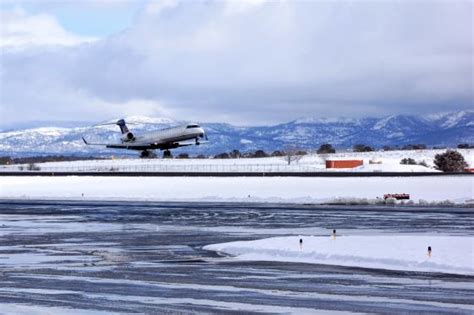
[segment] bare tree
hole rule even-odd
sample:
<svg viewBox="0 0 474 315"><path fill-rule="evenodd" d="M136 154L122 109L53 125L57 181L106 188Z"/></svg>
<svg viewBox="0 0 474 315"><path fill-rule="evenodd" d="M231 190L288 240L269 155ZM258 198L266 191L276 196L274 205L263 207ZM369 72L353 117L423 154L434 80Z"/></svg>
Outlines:
<svg viewBox="0 0 474 315"><path fill-rule="evenodd" d="M41 168L37 166L33 163L29 163L27 169L27 170L32 171L39 171Z"/></svg>
<svg viewBox="0 0 474 315"><path fill-rule="evenodd" d="M293 146L289 146L284 148L284 155L286 162L287 160L288 165L291 165L292 162L297 162L302 158L304 154L301 154L303 151Z"/></svg>
<svg viewBox="0 0 474 315"><path fill-rule="evenodd" d="M240 151L236 149L235 149L230 153L230 157L233 158L240 158L242 155Z"/></svg>

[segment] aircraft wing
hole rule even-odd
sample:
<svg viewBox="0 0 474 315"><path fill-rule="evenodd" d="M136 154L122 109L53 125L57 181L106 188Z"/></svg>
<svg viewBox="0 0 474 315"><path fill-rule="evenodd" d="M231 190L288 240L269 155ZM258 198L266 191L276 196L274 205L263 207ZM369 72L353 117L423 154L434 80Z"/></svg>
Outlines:
<svg viewBox="0 0 474 315"><path fill-rule="evenodd" d="M83 136L82 141L87 145L104 146L108 148L125 149L140 150L153 149L154 145L153 144L141 143L112 143L114 144L108 143L92 143L88 142Z"/></svg>
<svg viewBox="0 0 474 315"><path fill-rule="evenodd" d="M157 149L164 150L193 145L195 144L194 142L184 143L173 142L153 143L134 142L118 143L113 144L107 143L90 143L83 137L82 139L86 145L91 145L104 146L108 148L123 149L138 150Z"/></svg>

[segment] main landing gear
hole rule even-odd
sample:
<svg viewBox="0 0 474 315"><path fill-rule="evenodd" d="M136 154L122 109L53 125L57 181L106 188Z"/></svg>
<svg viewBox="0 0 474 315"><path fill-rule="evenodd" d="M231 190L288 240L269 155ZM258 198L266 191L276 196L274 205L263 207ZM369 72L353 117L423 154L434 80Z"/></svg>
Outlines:
<svg viewBox="0 0 474 315"><path fill-rule="evenodd" d="M140 157L141 158L155 158L158 156L152 151L145 150L141 152ZM163 158L171 158L172 156L170 151L169 150L165 150L164 152L163 150Z"/></svg>
<svg viewBox="0 0 474 315"><path fill-rule="evenodd" d="M141 158L156 158L156 154L155 153L150 151L145 150L141 152L140 157Z"/></svg>

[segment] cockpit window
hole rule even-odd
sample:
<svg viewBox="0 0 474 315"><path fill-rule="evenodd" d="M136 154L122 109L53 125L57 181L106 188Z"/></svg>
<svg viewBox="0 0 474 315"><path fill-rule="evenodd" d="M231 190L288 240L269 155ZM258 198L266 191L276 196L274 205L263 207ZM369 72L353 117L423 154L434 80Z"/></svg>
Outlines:
<svg viewBox="0 0 474 315"><path fill-rule="evenodd" d="M187 125L186 129L187 127L187 129L192 128L199 128L199 125L195 124L190 124L192 125Z"/></svg>

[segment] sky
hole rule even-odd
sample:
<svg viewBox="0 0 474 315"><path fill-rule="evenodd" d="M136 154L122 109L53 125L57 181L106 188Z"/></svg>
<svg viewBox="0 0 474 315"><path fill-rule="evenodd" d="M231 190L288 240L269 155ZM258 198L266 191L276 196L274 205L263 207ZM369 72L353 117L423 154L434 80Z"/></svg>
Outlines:
<svg viewBox="0 0 474 315"><path fill-rule="evenodd" d="M54 1L0 0L0 124L12 124L31 120L58 121L101 121L134 115L161 117L200 122L226 122L239 125L274 124L307 117L376 117L394 114L423 114L474 108L474 42L473 1L376 0L370 1L286 1L282 0L188 1L171 0L153 1L104 0Z"/></svg>

